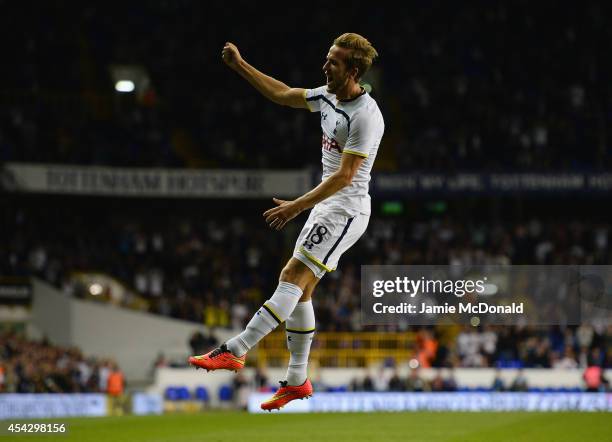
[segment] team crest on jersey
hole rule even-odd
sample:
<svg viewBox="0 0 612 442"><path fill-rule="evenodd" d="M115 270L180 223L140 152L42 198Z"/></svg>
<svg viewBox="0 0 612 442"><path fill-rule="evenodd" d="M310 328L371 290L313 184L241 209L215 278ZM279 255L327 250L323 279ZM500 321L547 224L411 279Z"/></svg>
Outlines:
<svg viewBox="0 0 612 442"><path fill-rule="evenodd" d="M330 151L335 150L340 153L342 153L342 149L339 145L335 139L327 137L325 133L323 133L322 140L322 148L325 150Z"/></svg>

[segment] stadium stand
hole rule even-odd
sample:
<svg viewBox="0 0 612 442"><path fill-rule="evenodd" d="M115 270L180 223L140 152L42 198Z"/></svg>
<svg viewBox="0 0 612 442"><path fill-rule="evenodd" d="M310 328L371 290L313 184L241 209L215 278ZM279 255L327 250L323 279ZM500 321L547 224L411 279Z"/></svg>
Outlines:
<svg viewBox="0 0 612 442"><path fill-rule="evenodd" d="M85 357L79 348L65 348L54 345L46 340L34 341L16 333L1 333L0 338L0 393L107 393L109 388L108 380L112 373L120 370L114 361L97 357Z"/></svg>
<svg viewBox="0 0 612 442"><path fill-rule="evenodd" d="M236 79L227 86L230 74L218 56L225 40L235 41L248 60L291 85L314 88L323 82L320 68L334 31L364 20L362 31L376 46L382 57L364 80L382 109L387 129L375 168L376 173L398 174L471 172L608 174L612 169L612 91L612 31L605 18L612 16L610 4L595 1L573 11L521 0L509 6L494 1L478 4L412 3L401 13L358 1L348 13L329 3L292 5L294 16L307 17L315 33L295 32L295 23L259 13L260 5L246 2L238 12L217 4L156 0L137 5L91 4L77 7L59 2L39 4L35 15L17 3L1 2L0 26L7 32L5 55L18 69L0 69L0 277L39 278L71 297L105 303L205 326L208 331L184 337L195 355L218 345L215 332L240 329L272 290L304 219L299 218L280 233L269 231L259 215L271 205L267 199L236 200L96 197L67 195L34 195L14 191L10 163L176 169L180 171L246 169L307 170L313 177L320 168L320 134L316 116L271 106ZM498 195L484 191L477 195L394 195L393 200L377 196L367 235L341 259L341 269L325 277L315 292L317 333L310 358L323 368L363 369L365 376L343 376L341 384L314 383L320 392L552 392L611 391L602 369L612 369L612 325L596 324L545 326L362 326L359 308L360 266L368 264L441 265L611 265L612 255L609 193L539 193ZM101 355L83 356L87 349L65 348L12 333L0 334L0 393L105 393L115 362ZM245 409L249 392L274 389L264 367L278 368L287 365L285 335L276 332L260 343L252 371L210 385L173 383L160 391L175 411L219 404ZM569 385L531 386L529 375L537 370L580 373L580 379ZM455 373L470 369L498 370L493 382L467 383ZM138 77L135 94L121 94L114 89L119 70ZM178 368L161 353L151 364L153 372ZM225 23L253 17L258 17L258 32ZM108 282L93 291L89 274ZM126 290L114 297L111 284Z"/></svg>
<svg viewBox="0 0 612 442"><path fill-rule="evenodd" d="M51 211L36 204L27 204L5 214L1 231L7 234L2 241L10 247L0 252L0 273L18 276L34 275L47 280L77 297L99 299L105 296L92 296L87 286L74 279L74 273L95 271L111 275L129 287L142 302L127 297L123 304L159 314L203 324L211 328L240 328L271 287L285 258L259 218L236 215L228 220L227 216L163 214L153 217L120 201L113 204L126 210L98 211L98 202L75 209L64 206L67 211ZM531 218L527 221L494 222L481 219L476 223L448 214L442 217L430 216L421 221L403 217L380 216L373 219L368 234L343 260L341 270L329 275L321 283L316 301L317 328L321 332L370 331L379 330L398 331L397 327L364 327L360 325L359 292L359 266L363 264L605 264L612 258L608 239L610 228L606 223L573 218L568 220ZM605 366L611 367L610 330L585 325L581 327L492 327L454 331L451 336L442 336L434 330L413 340L414 351L423 366L502 367L586 367L589 359L594 357ZM259 355L260 360L272 359L285 352L284 337L272 338L260 345L267 352ZM207 348L215 345L203 336L195 336L192 345ZM280 235L289 250L295 233L290 230ZM54 227L40 230L41 225ZM420 328L410 327L416 333Z"/></svg>
<svg viewBox="0 0 612 442"><path fill-rule="evenodd" d="M293 23L281 23L272 16L258 14L256 5L243 4L238 12L215 5L196 5L186 2L155 1L136 7L115 8L109 4L74 8L61 4L41 5L40 20L31 20L27 9L8 3L1 24L10 36L7 55L24 69L4 70L0 77L7 90L1 93L3 105L0 111L0 161L23 161L131 166L192 166L258 168L293 168L319 164L316 118L270 106L237 81L232 83L232 94L225 88L227 73L218 56L226 38L237 42L248 59L295 86L314 87L322 82L320 67L331 38L327 33L293 34ZM395 14L393 8L380 8L361 26L383 56L368 79L386 117L388 129L378 167L394 170L514 169L531 170L610 169L609 133L612 98L606 83L611 74L611 32L604 19L611 6L597 1L575 11L522 1L507 5L496 3L473 5L419 4L404 5L403 14ZM313 28L327 29L333 15L335 29L342 29L371 5L358 2L350 13L334 14L335 6L295 5L295 16L308 16ZM109 66L141 66L151 79L135 98L116 95ZM246 29L224 27L230 13L233 22L258 15L257 38Z"/></svg>

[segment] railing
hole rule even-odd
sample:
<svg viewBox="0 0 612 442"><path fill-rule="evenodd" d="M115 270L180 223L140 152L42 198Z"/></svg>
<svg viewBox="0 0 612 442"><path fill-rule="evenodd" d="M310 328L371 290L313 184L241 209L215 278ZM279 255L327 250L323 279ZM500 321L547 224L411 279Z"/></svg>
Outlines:
<svg viewBox="0 0 612 442"><path fill-rule="evenodd" d="M415 334L410 332L398 333L345 332L317 332L311 349L310 360L315 361L322 367L366 367L384 360L393 359L398 364L414 357L415 351ZM271 367L279 367L286 366L289 356L286 344L286 339L284 331L278 331L269 335L258 344L255 355L257 359L256 364Z"/></svg>

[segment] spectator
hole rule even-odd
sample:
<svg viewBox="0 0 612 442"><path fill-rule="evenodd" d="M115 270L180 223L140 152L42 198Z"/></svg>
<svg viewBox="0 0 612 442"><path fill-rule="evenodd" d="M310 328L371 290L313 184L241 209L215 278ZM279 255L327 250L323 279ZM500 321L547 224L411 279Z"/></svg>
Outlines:
<svg viewBox="0 0 612 442"><path fill-rule="evenodd" d="M392 374L391 378L389 379L388 390L394 392L401 392L405 391L406 387L405 382L401 379L397 370L398 369L395 369Z"/></svg>
<svg viewBox="0 0 612 442"><path fill-rule="evenodd" d="M553 368L560 369L574 369L578 368L578 363L576 360L572 347L568 345L565 347L563 357L555 362L553 365Z"/></svg>
<svg viewBox="0 0 612 442"><path fill-rule="evenodd" d="M409 376L406 383L406 391L421 392L425 391L426 384L424 380L420 377L420 373L418 369L411 369Z"/></svg>
<svg viewBox="0 0 612 442"><path fill-rule="evenodd" d="M430 384L431 391L436 392L440 392L445 391L444 379L443 378L441 374L440 370L436 370L435 375Z"/></svg>
<svg viewBox="0 0 612 442"><path fill-rule="evenodd" d="M258 366L253 380L256 390L262 392L269 391L270 388L268 378L264 368L260 366Z"/></svg>
<svg viewBox="0 0 612 442"><path fill-rule="evenodd" d="M373 376L374 390L377 391L389 391L390 380L391 376L390 377L389 372L383 365L378 369L377 373Z"/></svg>
<svg viewBox="0 0 612 442"><path fill-rule="evenodd" d="M123 374L119 368L116 363L110 363L110 372L108 376L106 392L111 396L115 397L119 397L123 395L124 391L124 378Z"/></svg>
<svg viewBox="0 0 612 442"><path fill-rule="evenodd" d="M362 383L362 391L368 392L372 392L375 391L374 383L370 375L369 374L364 377L364 379Z"/></svg>
<svg viewBox="0 0 612 442"><path fill-rule="evenodd" d="M491 388L493 391L500 392L505 391L505 384L501 376L501 372L497 369L495 372L495 377L492 384Z"/></svg>
<svg viewBox="0 0 612 442"><path fill-rule="evenodd" d="M417 358L420 366L426 368L430 367L436 356L438 345L437 341L429 330L425 329L422 329L418 332L416 341L417 349Z"/></svg>
<svg viewBox="0 0 612 442"><path fill-rule="evenodd" d="M111 414L119 416L123 415L125 412L126 401L124 395L125 384L124 375L115 362L109 362L110 371L108 377L106 391L110 398L111 404Z"/></svg>
<svg viewBox="0 0 612 442"><path fill-rule="evenodd" d="M242 372L240 372L235 375L232 383L233 387L234 396L233 396L235 408L244 410L247 408L248 400L248 396L250 392L249 384Z"/></svg>
<svg viewBox="0 0 612 442"><path fill-rule="evenodd" d="M191 350L191 354L203 354L207 352L210 346L208 341L201 331L197 330L190 336L189 343Z"/></svg>
<svg viewBox="0 0 612 442"><path fill-rule="evenodd" d="M443 384L443 391L450 392L458 391L457 390L458 386L454 375L454 371L451 369L445 374L447 375L442 378L444 379Z"/></svg>
<svg viewBox="0 0 612 442"><path fill-rule="evenodd" d="M592 365L588 366L584 372L583 377L586 387L586 392L599 392L603 390L608 384L608 380L605 378L603 369L598 365Z"/></svg>
<svg viewBox="0 0 612 442"><path fill-rule="evenodd" d="M514 392L524 392L528 391L528 385L527 378L526 378L522 369L518 370L518 371L516 376L512 383L510 390Z"/></svg>

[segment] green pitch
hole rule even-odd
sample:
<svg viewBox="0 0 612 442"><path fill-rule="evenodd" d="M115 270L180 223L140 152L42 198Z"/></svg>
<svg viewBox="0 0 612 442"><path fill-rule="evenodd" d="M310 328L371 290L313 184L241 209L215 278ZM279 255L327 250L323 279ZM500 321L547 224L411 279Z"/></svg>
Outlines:
<svg viewBox="0 0 612 442"><path fill-rule="evenodd" d="M445 413L440 412L408 413L297 414L286 415L276 414L254 415L235 412L210 412L200 414L147 417L86 418L60 420L69 424L69 433L65 435L42 435L38 436L22 435L0 436L0 440L22 441L129 442L202 442L226 441L236 442L259 441L263 442L376 441L467 441L471 442L516 441L612 441L612 413ZM7 421L2 425L6 429Z"/></svg>

